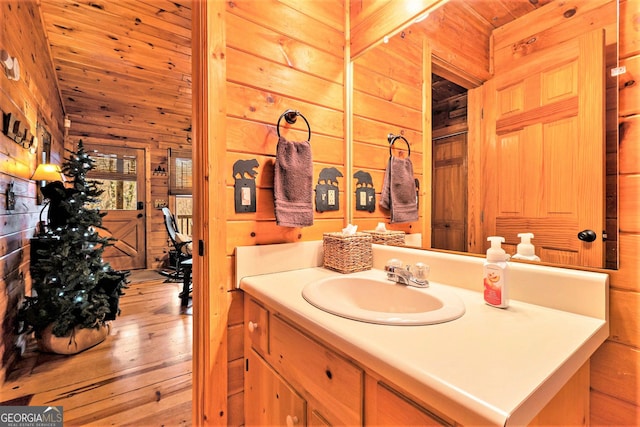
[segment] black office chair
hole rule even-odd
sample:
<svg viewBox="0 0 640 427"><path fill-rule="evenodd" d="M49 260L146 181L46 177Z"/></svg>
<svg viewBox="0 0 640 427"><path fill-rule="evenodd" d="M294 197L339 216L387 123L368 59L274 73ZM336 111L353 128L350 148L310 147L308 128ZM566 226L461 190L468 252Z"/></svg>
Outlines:
<svg viewBox="0 0 640 427"><path fill-rule="evenodd" d="M192 258L191 250L192 246L192 242L189 235L188 238L181 234L179 230L174 216L168 208L164 207L162 210L165 225L169 238L174 249L170 251L169 255L171 272L161 271L161 273L173 281L183 281L184 277L184 273L181 267L181 263Z"/></svg>

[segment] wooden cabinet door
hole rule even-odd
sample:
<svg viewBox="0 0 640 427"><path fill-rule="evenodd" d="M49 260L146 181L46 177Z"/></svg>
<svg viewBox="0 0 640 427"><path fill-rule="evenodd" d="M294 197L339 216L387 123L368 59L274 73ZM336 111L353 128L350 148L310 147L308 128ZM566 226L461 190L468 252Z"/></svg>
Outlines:
<svg viewBox="0 0 640 427"><path fill-rule="evenodd" d="M449 421L424 408L382 383L377 381L371 377L367 377L365 396L365 425L370 426L413 426L438 427L455 425L455 422Z"/></svg>
<svg viewBox="0 0 640 427"><path fill-rule="evenodd" d="M605 97L604 32L597 30L570 40L527 54L525 58L514 57L508 65L496 70L494 78L485 84L485 104L484 115L488 132L483 152L487 153L483 166L483 195L484 241L488 235L503 235L511 245L517 243L517 233L532 232L542 261L602 268L604 261L603 239L605 203L604 191L605 157ZM598 235L594 242L578 240L578 232L591 229Z"/></svg>
<svg viewBox="0 0 640 427"><path fill-rule="evenodd" d="M245 426L286 426L293 425L306 426L306 401L294 390L252 350L247 355L245 378Z"/></svg>

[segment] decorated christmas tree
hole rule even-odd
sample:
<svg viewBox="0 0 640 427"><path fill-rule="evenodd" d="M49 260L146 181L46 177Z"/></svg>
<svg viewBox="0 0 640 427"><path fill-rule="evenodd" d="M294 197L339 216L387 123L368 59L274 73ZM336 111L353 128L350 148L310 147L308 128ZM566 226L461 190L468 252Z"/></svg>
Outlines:
<svg viewBox="0 0 640 427"><path fill-rule="evenodd" d="M54 335L60 337L70 335L75 328L99 328L118 314L118 301L126 282L127 272L114 271L102 258L105 248L113 243L114 239L102 237L98 232L104 215L95 206L101 192L96 181L87 179L87 173L94 168L94 160L88 155L80 139L76 151L71 151L62 166L62 171L68 179L68 183L50 183L42 192L50 200L48 228L38 239L44 242L47 249L39 249L37 258L33 260L30 269L32 277L32 295L26 297L18 315L20 333L34 331L38 339L45 328L51 327Z"/></svg>

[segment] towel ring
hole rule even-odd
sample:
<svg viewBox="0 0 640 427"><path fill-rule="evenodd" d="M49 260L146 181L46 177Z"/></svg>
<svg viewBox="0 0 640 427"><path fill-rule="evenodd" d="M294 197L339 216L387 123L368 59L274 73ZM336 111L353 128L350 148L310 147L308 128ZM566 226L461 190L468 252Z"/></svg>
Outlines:
<svg viewBox="0 0 640 427"><path fill-rule="evenodd" d="M309 123L305 117L298 111L289 109L284 112L279 118L277 124L277 134L280 138L280 129L279 131L280 122L284 116L286 122L290 124L294 124L297 120L297 116L300 116L305 122L308 128L308 141L310 141L311 135L311 131Z"/></svg>
<svg viewBox="0 0 640 427"><path fill-rule="evenodd" d="M406 138L404 136L400 135L395 135L391 133L389 133L387 138L390 144L389 151L390 152L390 156L392 156L392 149L394 144L397 139L401 139L406 143L408 151L408 153L407 157L410 157L411 151L410 145Z"/></svg>

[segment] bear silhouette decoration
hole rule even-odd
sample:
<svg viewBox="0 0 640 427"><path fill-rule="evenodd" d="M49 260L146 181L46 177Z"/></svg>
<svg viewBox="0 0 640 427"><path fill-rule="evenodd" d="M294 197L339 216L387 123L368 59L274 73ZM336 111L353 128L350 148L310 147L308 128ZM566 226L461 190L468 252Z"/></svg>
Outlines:
<svg viewBox="0 0 640 427"><path fill-rule="evenodd" d="M354 178L357 180L356 185L356 187L360 186L361 187L372 187L374 186L371 175L369 173L359 170L354 174Z"/></svg>
<svg viewBox="0 0 640 427"><path fill-rule="evenodd" d="M342 173L338 169L334 167L326 168L321 170L319 175L318 182L319 185L323 181L328 185L338 186L337 177L343 177Z"/></svg>
<svg viewBox="0 0 640 427"><path fill-rule="evenodd" d="M239 160L234 163L233 168L233 175L234 179L242 179L247 177L254 180L258 172L253 170L259 166L258 160L254 159L249 159L247 160Z"/></svg>

